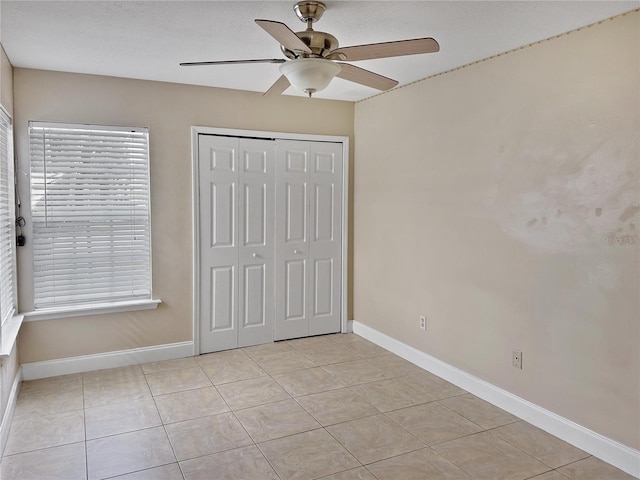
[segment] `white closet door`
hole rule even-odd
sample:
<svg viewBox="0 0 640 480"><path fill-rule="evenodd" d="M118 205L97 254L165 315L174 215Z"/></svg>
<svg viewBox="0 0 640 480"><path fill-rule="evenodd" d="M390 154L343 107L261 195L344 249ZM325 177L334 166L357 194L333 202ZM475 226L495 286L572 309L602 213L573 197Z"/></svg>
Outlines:
<svg viewBox="0 0 640 480"><path fill-rule="evenodd" d="M276 140L276 270L276 311L275 340L301 337L309 335L307 289L308 281L308 212L309 143L300 141Z"/></svg>
<svg viewBox="0 0 640 480"><path fill-rule="evenodd" d="M239 139L240 160L239 165L239 273L238 295L239 303L238 347L241 347L265 343L273 341L274 319L274 174L274 141L251 139Z"/></svg>
<svg viewBox="0 0 640 480"><path fill-rule="evenodd" d="M199 135L199 174L200 236L199 240L200 252L200 284L199 301L200 351L204 353L237 347L237 325L238 247L237 216L238 142L236 138Z"/></svg>
<svg viewBox="0 0 640 480"><path fill-rule="evenodd" d="M279 340L340 331L341 273L342 144L314 142L277 140L276 145L276 304L275 339Z"/></svg>
<svg viewBox="0 0 640 480"><path fill-rule="evenodd" d="M310 207L309 224L309 307L309 335L314 335L339 332L341 327L340 307L341 303L342 242L341 221L342 208L341 203L343 185L342 144L315 142L310 143L309 203Z"/></svg>
<svg viewBox="0 0 640 480"><path fill-rule="evenodd" d="M199 135L200 264L200 352L204 353L273 341L274 296L273 291L274 261L273 217L274 209L274 142L268 140L240 139L231 137Z"/></svg>

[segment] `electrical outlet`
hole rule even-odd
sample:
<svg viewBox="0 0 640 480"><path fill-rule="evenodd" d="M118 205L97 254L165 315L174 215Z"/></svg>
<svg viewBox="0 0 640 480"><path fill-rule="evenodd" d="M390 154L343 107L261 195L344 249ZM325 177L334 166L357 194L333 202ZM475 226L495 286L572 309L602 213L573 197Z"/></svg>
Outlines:
<svg viewBox="0 0 640 480"><path fill-rule="evenodd" d="M518 369L522 369L522 352L517 350L513 350L512 355L512 365L513 367Z"/></svg>
<svg viewBox="0 0 640 480"><path fill-rule="evenodd" d="M422 315L421 315L419 317L419 323L420 329L425 330L425 332L427 327L427 323L426 316Z"/></svg>

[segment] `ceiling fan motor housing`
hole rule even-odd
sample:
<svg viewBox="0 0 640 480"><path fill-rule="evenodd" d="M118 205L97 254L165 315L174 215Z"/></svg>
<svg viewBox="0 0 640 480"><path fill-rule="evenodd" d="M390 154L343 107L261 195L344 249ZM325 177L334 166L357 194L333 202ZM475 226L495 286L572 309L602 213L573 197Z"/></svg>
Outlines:
<svg viewBox="0 0 640 480"><path fill-rule="evenodd" d="M311 50L311 53L296 50L292 50L281 44L281 50L286 57L290 59L303 58L324 58L328 56L332 50L337 49L339 45L336 37L326 32L314 31L312 27L313 22L319 20L325 11L326 7L323 2L315 1L300 1L294 5L294 10L299 19L303 22L307 24L307 30L295 33Z"/></svg>
<svg viewBox="0 0 640 480"><path fill-rule="evenodd" d="M312 50L311 54L298 51L293 51L281 46L281 50L288 58L293 59L303 57L310 57L325 58L332 51L338 48L339 44L337 38L329 33L312 30L304 30L306 31L296 32L296 35Z"/></svg>

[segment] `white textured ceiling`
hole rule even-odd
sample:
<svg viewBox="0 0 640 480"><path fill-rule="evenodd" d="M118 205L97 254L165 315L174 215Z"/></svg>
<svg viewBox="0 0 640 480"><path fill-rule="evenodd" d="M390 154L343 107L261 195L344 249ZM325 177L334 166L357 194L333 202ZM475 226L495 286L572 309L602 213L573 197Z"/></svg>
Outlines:
<svg viewBox="0 0 640 480"><path fill-rule="evenodd" d="M179 62L262 58L284 58L276 41L254 23L256 17L284 22L295 31L305 30L292 9L294 1L23 1L0 0L0 40L12 64L17 67L73 72L257 91L265 91L280 76L277 64L186 67L177 66ZM640 1L329 1L325 14L313 28L336 35L341 46L347 46L420 37L433 37L441 44L440 53L355 62L359 66L398 80L401 85L581 27L638 8ZM316 97L354 101L376 94L376 90L336 78L325 91L318 93ZM305 95L290 88L284 94Z"/></svg>

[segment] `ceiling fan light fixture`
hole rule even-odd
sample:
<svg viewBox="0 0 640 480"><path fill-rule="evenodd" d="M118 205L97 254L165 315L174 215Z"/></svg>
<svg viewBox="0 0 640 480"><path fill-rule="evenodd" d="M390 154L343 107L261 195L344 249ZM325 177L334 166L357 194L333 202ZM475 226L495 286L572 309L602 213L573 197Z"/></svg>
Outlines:
<svg viewBox="0 0 640 480"><path fill-rule="evenodd" d="M340 65L332 61L319 58L300 58L286 62L280 65L279 70L289 81L292 86L306 93L310 96L314 93L324 90L335 76L341 71Z"/></svg>

